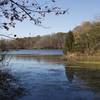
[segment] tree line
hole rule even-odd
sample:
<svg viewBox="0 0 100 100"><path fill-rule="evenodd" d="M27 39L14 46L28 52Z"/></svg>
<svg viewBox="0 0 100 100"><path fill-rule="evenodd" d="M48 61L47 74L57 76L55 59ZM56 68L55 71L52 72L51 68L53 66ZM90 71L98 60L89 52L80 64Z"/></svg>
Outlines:
<svg viewBox="0 0 100 100"><path fill-rule="evenodd" d="M70 52L75 52L83 54L92 55L96 53L98 51L100 51L100 21L95 21L91 22L88 21L84 22L80 25L76 27L71 31L69 31L66 35L65 42L64 51L67 55L68 52L72 53Z"/></svg>
<svg viewBox="0 0 100 100"><path fill-rule="evenodd" d="M65 35L66 33L59 32L57 33L53 33L55 34L41 36L39 35L34 37L30 37L18 38L10 40L1 40L0 43L0 45L1 43L0 48L2 48L2 50L5 49L9 49L7 50L14 49L63 49L64 45L64 41Z"/></svg>
<svg viewBox="0 0 100 100"><path fill-rule="evenodd" d="M49 35L40 36L40 35L34 37L30 37L18 38L10 40L0 40L0 48L2 48L2 50L9 49L63 49L65 54L70 53L78 53L91 55L95 53L96 51L100 51L100 21L95 21L91 22L87 21L85 22L84 22L80 25L76 27L71 31L64 33L65 32L60 32Z"/></svg>

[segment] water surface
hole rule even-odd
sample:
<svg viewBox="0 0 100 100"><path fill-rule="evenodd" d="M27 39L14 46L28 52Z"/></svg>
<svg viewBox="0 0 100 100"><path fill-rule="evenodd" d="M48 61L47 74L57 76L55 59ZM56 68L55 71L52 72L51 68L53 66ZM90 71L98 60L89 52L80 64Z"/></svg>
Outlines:
<svg viewBox="0 0 100 100"><path fill-rule="evenodd" d="M22 56L13 55L8 66L2 67L1 65L0 80L0 100L12 100L13 97L13 100L100 100L100 70L95 69L81 68L72 67L68 66L58 58L37 58L29 56ZM3 83L2 81L3 79Z"/></svg>
<svg viewBox="0 0 100 100"><path fill-rule="evenodd" d="M42 49L36 50L38 49L34 49L32 50L16 50L10 51L6 54L10 54L11 56L11 54L16 55L20 54L23 55L27 55L25 54L30 55L63 55L63 51L62 50L52 49L48 50L47 48L47 50L43 49L42 51Z"/></svg>

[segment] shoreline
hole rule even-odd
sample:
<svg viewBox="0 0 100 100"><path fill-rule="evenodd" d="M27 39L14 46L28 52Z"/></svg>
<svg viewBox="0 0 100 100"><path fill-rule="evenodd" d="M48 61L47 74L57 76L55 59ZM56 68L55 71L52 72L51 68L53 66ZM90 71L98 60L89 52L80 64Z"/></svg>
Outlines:
<svg viewBox="0 0 100 100"><path fill-rule="evenodd" d="M63 59L66 60L67 64L70 65L96 65L100 66L100 56L98 55L91 55L93 56L89 55L80 55L72 54L68 54L70 55L65 55L64 54Z"/></svg>

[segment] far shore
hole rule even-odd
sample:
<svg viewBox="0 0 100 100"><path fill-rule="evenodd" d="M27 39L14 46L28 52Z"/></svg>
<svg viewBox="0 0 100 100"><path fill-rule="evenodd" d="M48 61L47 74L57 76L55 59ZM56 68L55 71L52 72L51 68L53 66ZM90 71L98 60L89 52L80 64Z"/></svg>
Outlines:
<svg viewBox="0 0 100 100"><path fill-rule="evenodd" d="M64 61L65 59L68 65L75 65L78 66L76 65L83 66L87 66L87 65L91 67L92 66L96 66L100 67L100 55L79 55L72 54L68 55L64 55L63 57Z"/></svg>

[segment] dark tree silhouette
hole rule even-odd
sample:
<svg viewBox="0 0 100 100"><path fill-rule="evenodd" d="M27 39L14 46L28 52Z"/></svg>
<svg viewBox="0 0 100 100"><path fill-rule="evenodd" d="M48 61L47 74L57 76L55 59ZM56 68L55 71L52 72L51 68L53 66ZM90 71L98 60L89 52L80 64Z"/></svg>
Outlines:
<svg viewBox="0 0 100 100"><path fill-rule="evenodd" d="M2 28L6 28L4 29L9 30L9 28L10 26L15 27L16 21L20 21L21 23L24 19L28 18L31 22L32 20L36 26L37 25L41 26L41 23L43 19L46 15L50 13L54 13L55 15L59 15L64 14L69 11L68 10L67 8L67 10L63 10L60 8L56 6L55 1L56 0L48 0L50 1L44 0L44 2L36 0L0 0L0 17L1 21L3 21L0 26Z"/></svg>

